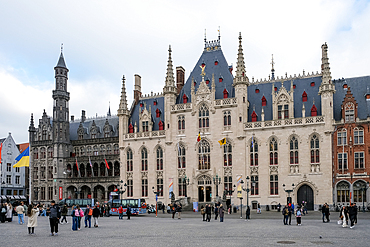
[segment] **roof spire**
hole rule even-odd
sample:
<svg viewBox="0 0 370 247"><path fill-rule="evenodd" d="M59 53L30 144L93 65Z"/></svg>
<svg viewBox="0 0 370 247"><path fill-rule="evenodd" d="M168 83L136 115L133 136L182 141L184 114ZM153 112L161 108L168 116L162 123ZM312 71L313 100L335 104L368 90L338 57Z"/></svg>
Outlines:
<svg viewBox="0 0 370 247"><path fill-rule="evenodd" d="M63 43L61 43L61 53L63 53Z"/></svg>
<svg viewBox="0 0 370 247"><path fill-rule="evenodd" d="M245 75L246 69L245 71L245 66L243 52L242 43L242 39L241 32L239 32L239 45L237 57L236 71L236 75L234 79L234 83L235 85L240 83L247 84L248 84L249 81L247 76Z"/></svg>
<svg viewBox="0 0 370 247"><path fill-rule="evenodd" d="M128 115L127 99L126 94L125 81L125 77L123 74L122 81L122 85L121 96L120 103L118 111L118 116L121 115ZM110 112L110 105L109 107L109 114Z"/></svg>
<svg viewBox="0 0 370 247"><path fill-rule="evenodd" d="M322 46L322 61L321 68L322 82L319 89L319 94L321 95L324 91L333 93L335 92L335 88L333 83L331 81L331 76L329 60L328 55L328 47L326 41Z"/></svg>
<svg viewBox="0 0 370 247"><path fill-rule="evenodd" d="M60 67L65 68L67 69L65 61L63 55L63 42L61 45L61 53L57 64L56 67Z"/></svg>
<svg viewBox="0 0 370 247"><path fill-rule="evenodd" d="M177 91L175 87L175 83L174 76L172 60L171 55L172 50L171 49L171 45L169 45L169 51L168 49L169 54L167 68L166 78L165 82L164 93L177 93Z"/></svg>
<svg viewBox="0 0 370 247"><path fill-rule="evenodd" d="M205 48L207 43L206 34L206 28L204 31L204 36Z"/></svg>
<svg viewBox="0 0 370 247"><path fill-rule="evenodd" d="M273 53L272 55L272 62L271 63L272 67L271 72L271 80L274 80L275 79L274 74L275 71L274 66L275 62L274 64Z"/></svg>
<svg viewBox="0 0 370 247"><path fill-rule="evenodd" d="M221 38L220 33L220 25L218 28L218 39L220 42L220 36Z"/></svg>
<svg viewBox="0 0 370 247"><path fill-rule="evenodd" d="M107 115L109 118L111 115L110 104L110 100L109 103L109 107Z"/></svg>

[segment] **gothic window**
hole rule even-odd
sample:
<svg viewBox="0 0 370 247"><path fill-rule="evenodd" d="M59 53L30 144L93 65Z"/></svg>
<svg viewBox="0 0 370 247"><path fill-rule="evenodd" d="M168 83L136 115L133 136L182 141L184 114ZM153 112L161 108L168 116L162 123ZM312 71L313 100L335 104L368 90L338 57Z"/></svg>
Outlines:
<svg viewBox="0 0 370 247"><path fill-rule="evenodd" d="M78 136L78 140L83 140L84 135L82 134L84 133L79 133Z"/></svg>
<svg viewBox="0 0 370 247"><path fill-rule="evenodd" d="M148 197L148 180L146 179L142 179L142 197Z"/></svg>
<svg viewBox="0 0 370 247"><path fill-rule="evenodd" d="M178 186L179 192L178 190L179 196L185 196L186 185L186 181L185 183L184 178L178 178Z"/></svg>
<svg viewBox="0 0 370 247"><path fill-rule="evenodd" d="M284 116L284 119L289 118L289 105L278 105L278 119L282 119L282 116Z"/></svg>
<svg viewBox="0 0 370 247"><path fill-rule="evenodd" d="M46 150L43 146L40 150L40 153L41 159L45 159L46 157Z"/></svg>
<svg viewBox="0 0 370 247"><path fill-rule="evenodd" d="M104 177L106 174L106 164L102 163L100 165L100 176Z"/></svg>
<svg viewBox="0 0 370 247"><path fill-rule="evenodd" d="M311 116L317 116L317 109L315 105L313 105L311 109Z"/></svg>
<svg viewBox="0 0 370 247"><path fill-rule="evenodd" d="M224 111L224 126L230 126L231 124L231 111Z"/></svg>
<svg viewBox="0 0 370 247"><path fill-rule="evenodd" d="M158 147L156 152L157 156L157 160L156 158L157 164L157 170L163 170L163 151L161 147Z"/></svg>
<svg viewBox="0 0 370 247"><path fill-rule="evenodd" d="M297 164L299 163L298 159L299 161L298 152L298 140L293 136L290 141L290 164Z"/></svg>
<svg viewBox="0 0 370 247"><path fill-rule="evenodd" d="M278 195L278 175L270 175L270 195Z"/></svg>
<svg viewBox="0 0 370 247"><path fill-rule="evenodd" d="M338 130L337 135L337 145L346 145L347 143L347 130L343 128L344 129Z"/></svg>
<svg viewBox="0 0 370 247"><path fill-rule="evenodd" d="M307 102L307 93L304 91L302 95L302 102Z"/></svg>
<svg viewBox="0 0 370 247"><path fill-rule="evenodd" d="M127 180L127 197L133 197L133 181L134 180L131 179Z"/></svg>
<svg viewBox="0 0 370 247"><path fill-rule="evenodd" d="M105 155L105 147L106 146L102 145L100 147L100 155Z"/></svg>
<svg viewBox="0 0 370 247"><path fill-rule="evenodd" d="M33 170L34 170L34 174L32 175L34 175L34 179L36 180L39 179L38 172L38 167L34 167Z"/></svg>
<svg viewBox="0 0 370 247"><path fill-rule="evenodd" d="M88 146L87 149L87 155L90 156L92 155L92 150L91 146Z"/></svg>
<svg viewBox="0 0 370 247"><path fill-rule="evenodd" d="M114 164L114 176L119 177L120 175L120 164L116 161Z"/></svg>
<svg viewBox="0 0 370 247"><path fill-rule="evenodd" d="M182 130L185 129L185 116L181 115L182 116L178 116L178 130Z"/></svg>
<svg viewBox="0 0 370 247"><path fill-rule="evenodd" d="M362 128L357 128L357 126L354 130L354 144L364 144L364 132Z"/></svg>
<svg viewBox="0 0 370 247"><path fill-rule="evenodd" d="M34 159L38 159L38 150L36 147L33 152L33 157Z"/></svg>
<svg viewBox="0 0 370 247"><path fill-rule="evenodd" d="M107 155L113 154L112 153L112 149L111 145L107 145Z"/></svg>
<svg viewBox="0 0 370 247"><path fill-rule="evenodd" d="M99 168L97 163L94 163L93 168L93 172L95 177L98 177L98 172Z"/></svg>
<svg viewBox="0 0 370 247"><path fill-rule="evenodd" d="M96 139L96 134L97 133L93 132L91 134L91 139Z"/></svg>
<svg viewBox="0 0 370 247"><path fill-rule="evenodd" d="M355 164L354 168L357 169L363 169L364 167L364 152L357 152L353 153L355 154L355 159L354 157Z"/></svg>
<svg viewBox="0 0 370 247"><path fill-rule="evenodd" d="M42 140L47 140L47 131L48 130L44 129L42 131Z"/></svg>
<svg viewBox="0 0 370 247"><path fill-rule="evenodd" d="M258 177L257 175L255 176L251 176L251 195L257 195L259 194L258 187L259 189L258 182Z"/></svg>
<svg viewBox="0 0 370 247"><path fill-rule="evenodd" d="M345 106L345 122L353 122L354 120L354 110L355 106L352 102L348 102Z"/></svg>
<svg viewBox="0 0 370 247"><path fill-rule="evenodd" d="M81 156L85 156L85 148L83 147L82 146L80 150L81 152Z"/></svg>
<svg viewBox="0 0 370 247"><path fill-rule="evenodd" d="M48 158L53 158L53 148L52 147L48 147Z"/></svg>
<svg viewBox="0 0 370 247"><path fill-rule="evenodd" d="M115 155L119 154L119 146L120 145L116 144L114 146L114 153Z"/></svg>
<svg viewBox="0 0 370 247"><path fill-rule="evenodd" d="M163 197L163 178L157 178L157 192L159 192L158 196L161 197Z"/></svg>
<svg viewBox="0 0 370 247"><path fill-rule="evenodd" d="M320 163L320 157L319 142L319 138L315 135L313 135L310 142L311 161L311 163Z"/></svg>
<svg viewBox="0 0 370 247"><path fill-rule="evenodd" d="M80 164L79 171L80 169L80 175L81 177L85 177L85 168L84 164Z"/></svg>
<svg viewBox="0 0 370 247"><path fill-rule="evenodd" d="M231 196L232 194L233 187L232 180L232 176L225 176L224 179L224 188L225 194Z"/></svg>
<svg viewBox="0 0 370 247"><path fill-rule="evenodd" d="M337 202L346 203L350 202L350 193L349 184L346 182L343 181L337 184Z"/></svg>
<svg viewBox="0 0 370 247"><path fill-rule="evenodd" d="M133 129L132 123L130 123L129 128L129 133L133 133L134 131L134 127Z"/></svg>
<svg viewBox="0 0 370 247"><path fill-rule="evenodd" d="M251 115L251 118L252 122L256 122L257 120L257 115L255 111L253 111Z"/></svg>
<svg viewBox="0 0 370 247"><path fill-rule="evenodd" d="M227 144L223 145L224 151L224 166L232 166L232 147L231 143L227 142L225 143Z"/></svg>
<svg viewBox="0 0 370 247"><path fill-rule="evenodd" d="M338 169L341 170L346 170L348 169L347 154L348 153L338 153Z"/></svg>
<svg viewBox="0 0 370 247"><path fill-rule="evenodd" d="M99 147L95 146L93 148L93 155L96 156L100 153L98 153L98 148Z"/></svg>
<svg viewBox="0 0 370 247"><path fill-rule="evenodd" d="M127 172L133 171L133 154L131 149L128 149L127 154Z"/></svg>
<svg viewBox="0 0 370 247"><path fill-rule="evenodd" d="M252 139L252 140L250 144L250 166L258 166L258 144L256 140Z"/></svg>
<svg viewBox="0 0 370 247"><path fill-rule="evenodd" d="M209 170L210 168L210 147L209 143L205 140L201 140L199 143L198 148L198 169L201 170Z"/></svg>
<svg viewBox="0 0 370 247"><path fill-rule="evenodd" d="M178 143L178 168L185 168L186 166L185 149L186 148L182 145L179 145Z"/></svg>
<svg viewBox="0 0 370 247"><path fill-rule="evenodd" d="M148 132L148 121L143 121L142 124L142 131L144 132Z"/></svg>
<svg viewBox="0 0 370 247"><path fill-rule="evenodd" d="M275 138L272 138L270 142L270 165L278 165L278 149L277 140L276 142Z"/></svg>
<svg viewBox="0 0 370 247"><path fill-rule="evenodd" d="M141 163L142 165L141 170L143 171L147 171L148 169L148 156L147 149L144 147L141 152Z"/></svg>
<svg viewBox="0 0 370 247"><path fill-rule="evenodd" d="M110 137L110 131L109 130L104 132L104 137L106 138Z"/></svg>
<svg viewBox="0 0 370 247"><path fill-rule="evenodd" d="M261 100L262 100L262 106L266 106L266 99L264 95Z"/></svg>
<svg viewBox="0 0 370 247"><path fill-rule="evenodd" d="M208 107L204 104L203 103L200 107L199 112L199 128L208 128L209 126L209 111Z"/></svg>

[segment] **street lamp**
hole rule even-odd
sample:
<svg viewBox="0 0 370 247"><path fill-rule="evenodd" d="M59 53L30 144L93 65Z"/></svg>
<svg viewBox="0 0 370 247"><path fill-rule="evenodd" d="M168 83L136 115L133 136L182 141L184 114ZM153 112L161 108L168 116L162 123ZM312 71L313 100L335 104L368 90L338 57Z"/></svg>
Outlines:
<svg viewBox="0 0 370 247"><path fill-rule="evenodd" d="M249 205L249 194L250 190L248 184L249 186L249 179L250 179L248 175L246 178L246 187L247 187L245 191L247 192L247 208Z"/></svg>
<svg viewBox="0 0 370 247"><path fill-rule="evenodd" d="M247 193L247 207L249 203L249 199L248 195L250 190L248 186L249 182L249 178L250 179L248 175L246 178L247 183L246 181L246 184L247 188L243 188L244 181L242 179L240 182L242 191L246 191ZM242 215L243 210L242 209L242 198L243 200L242 196L240 199L241 203L240 209L241 213L241 218L240 216L241 220L243 218Z"/></svg>
<svg viewBox="0 0 370 247"><path fill-rule="evenodd" d="M188 177L185 175L184 179L183 177L183 182L185 185L185 196L187 199L187 186L189 185L189 181L190 181Z"/></svg>
<svg viewBox="0 0 370 247"><path fill-rule="evenodd" d="M213 177L213 182L216 186L216 199L218 196L218 185L221 184L221 177L217 176L219 175L217 173L215 177Z"/></svg>
<svg viewBox="0 0 370 247"><path fill-rule="evenodd" d="M362 193L363 210L363 212L365 212L365 208L364 203L365 200L364 199L364 195L365 193L365 197L366 199L366 192L369 187L369 182L365 182L367 183L363 186L362 186L358 183L356 185ZM360 188L359 188L360 186L362 187Z"/></svg>
<svg viewBox="0 0 370 247"><path fill-rule="evenodd" d="M116 186L118 191L117 192L119 196L119 198L118 198L120 202L121 205L121 203L120 199L121 199L123 194L125 193L127 188L127 184L125 183L123 186L122 188L122 185L119 185L122 184L123 183L123 180L121 180L120 183L121 184L117 184Z"/></svg>
<svg viewBox="0 0 370 247"><path fill-rule="evenodd" d="M154 191L154 185L152 188L153 192L156 196L156 218L157 216L157 201L158 195L162 192L158 191Z"/></svg>
<svg viewBox="0 0 370 247"><path fill-rule="evenodd" d="M287 205L288 204L292 202L290 195L290 192L291 194L294 190L294 186L295 186L293 182L292 187L292 189L285 189L285 184L283 184L284 191L287 193L288 193L287 201Z"/></svg>

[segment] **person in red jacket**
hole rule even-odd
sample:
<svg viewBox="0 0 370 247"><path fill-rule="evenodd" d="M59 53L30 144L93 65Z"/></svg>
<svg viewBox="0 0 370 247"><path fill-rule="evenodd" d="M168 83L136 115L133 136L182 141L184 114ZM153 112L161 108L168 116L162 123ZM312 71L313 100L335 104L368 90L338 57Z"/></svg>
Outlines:
<svg viewBox="0 0 370 247"><path fill-rule="evenodd" d="M121 219L123 220L123 208L121 204L119 208L118 207L119 219Z"/></svg>

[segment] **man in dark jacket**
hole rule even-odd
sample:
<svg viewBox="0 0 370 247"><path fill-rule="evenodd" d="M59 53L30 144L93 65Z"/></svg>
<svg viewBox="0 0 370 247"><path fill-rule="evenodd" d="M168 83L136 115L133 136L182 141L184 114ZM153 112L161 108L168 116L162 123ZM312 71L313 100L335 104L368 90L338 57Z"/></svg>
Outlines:
<svg viewBox="0 0 370 247"><path fill-rule="evenodd" d="M324 224L325 222L325 217L326 207L326 203L322 206L321 210L322 214L322 218Z"/></svg>
<svg viewBox="0 0 370 247"><path fill-rule="evenodd" d="M95 205L94 209L93 210L94 227L98 227L98 219L100 215L100 211L98 205Z"/></svg>
<svg viewBox="0 0 370 247"><path fill-rule="evenodd" d="M130 220L131 212L131 208L129 204L127 204L127 209L126 213L128 218L126 219Z"/></svg>
<svg viewBox="0 0 370 247"><path fill-rule="evenodd" d="M330 222L330 220L329 216L330 216L329 206L327 203L325 206L325 216L327 221L325 222Z"/></svg>
<svg viewBox="0 0 370 247"><path fill-rule="evenodd" d="M176 210L178 213L178 219L181 219L182 206L180 202L177 206Z"/></svg>
<svg viewBox="0 0 370 247"><path fill-rule="evenodd" d="M291 225L292 208L291 205L289 202L288 209L288 213L289 221L289 225Z"/></svg>
<svg viewBox="0 0 370 247"><path fill-rule="evenodd" d="M51 201L51 206L49 207L47 211L49 215L49 218L51 230L50 236L57 236L58 234L58 223L61 216L61 214L60 209L58 205L56 205L54 200Z"/></svg>
<svg viewBox="0 0 370 247"><path fill-rule="evenodd" d="M289 211L288 207L286 204L282 211L283 217L284 215L283 221L284 225L288 225Z"/></svg>
<svg viewBox="0 0 370 247"><path fill-rule="evenodd" d="M211 216L211 206L208 204L206 204L206 209L207 221L210 222Z"/></svg>
<svg viewBox="0 0 370 247"><path fill-rule="evenodd" d="M354 228L355 218L356 213L357 215L357 207L356 205L352 205L348 208L348 212L351 226L350 227L351 229Z"/></svg>

